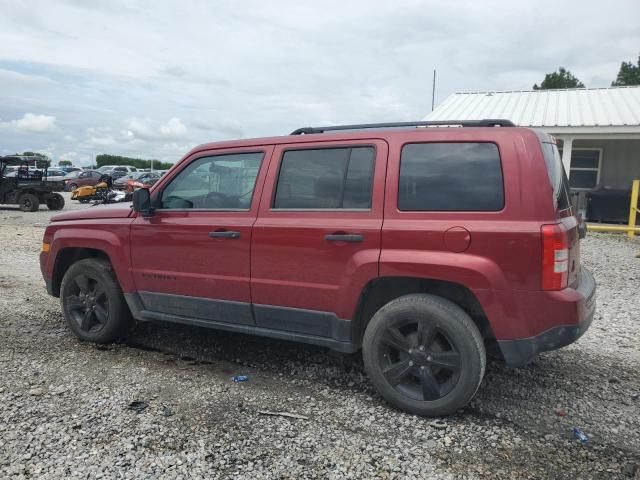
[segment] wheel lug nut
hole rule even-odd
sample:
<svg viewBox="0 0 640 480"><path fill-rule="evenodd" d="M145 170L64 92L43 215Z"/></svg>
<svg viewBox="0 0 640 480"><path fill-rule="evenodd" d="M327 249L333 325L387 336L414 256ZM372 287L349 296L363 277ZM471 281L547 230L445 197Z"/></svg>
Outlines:
<svg viewBox="0 0 640 480"><path fill-rule="evenodd" d="M425 369L425 366L421 366L420 369L423 370Z"/></svg>
<svg viewBox="0 0 640 480"><path fill-rule="evenodd" d="M414 364L414 362L413 361L409 361L409 366L413 366Z"/></svg>
<svg viewBox="0 0 640 480"><path fill-rule="evenodd" d="M431 361L432 359L433 358L429 355L427 358L427 361Z"/></svg>
<svg viewBox="0 0 640 480"><path fill-rule="evenodd" d="M414 351L411 349L409 349L408 352L410 354Z"/></svg>
<svg viewBox="0 0 640 480"><path fill-rule="evenodd" d="M425 349L425 347L421 345L420 347L419 345L419 350L422 351L426 350Z"/></svg>

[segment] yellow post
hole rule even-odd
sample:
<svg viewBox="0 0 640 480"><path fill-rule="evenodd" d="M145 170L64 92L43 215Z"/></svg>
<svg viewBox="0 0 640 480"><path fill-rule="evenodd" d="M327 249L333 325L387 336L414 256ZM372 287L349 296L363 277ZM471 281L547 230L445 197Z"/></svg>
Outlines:
<svg viewBox="0 0 640 480"><path fill-rule="evenodd" d="M629 229L627 233L629 238L633 238L635 233L636 219L636 215L638 211L638 201L640 186L640 180L634 180L632 184L631 201L630 206L629 221L628 225Z"/></svg>

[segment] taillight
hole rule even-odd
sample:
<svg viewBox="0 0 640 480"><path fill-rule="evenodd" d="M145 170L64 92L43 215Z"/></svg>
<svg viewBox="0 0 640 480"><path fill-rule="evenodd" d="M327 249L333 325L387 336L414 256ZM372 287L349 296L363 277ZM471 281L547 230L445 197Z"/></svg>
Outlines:
<svg viewBox="0 0 640 480"><path fill-rule="evenodd" d="M560 290L567 287L568 283L569 259L569 253L568 236L567 232L558 225L543 225L541 229L543 244L542 267L542 290Z"/></svg>

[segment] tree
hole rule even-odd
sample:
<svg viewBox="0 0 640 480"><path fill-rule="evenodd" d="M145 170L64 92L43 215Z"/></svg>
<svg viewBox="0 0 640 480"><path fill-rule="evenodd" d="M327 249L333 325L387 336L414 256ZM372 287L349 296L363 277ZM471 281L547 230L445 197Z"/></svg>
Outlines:
<svg viewBox="0 0 640 480"><path fill-rule="evenodd" d="M49 168L50 164L51 166L51 162L48 158L44 157L46 158L41 158L37 160L36 161L36 166L38 169L42 169Z"/></svg>
<svg viewBox="0 0 640 480"><path fill-rule="evenodd" d="M22 153L16 153L16 155L21 156L32 156L39 157L43 159L48 159L48 156L44 154L37 152L26 151Z"/></svg>
<svg viewBox="0 0 640 480"><path fill-rule="evenodd" d="M35 152L26 151L21 154L16 152L16 155L21 156L25 156L36 157L36 167L40 169L47 168L50 166L51 162L47 155L41 153Z"/></svg>
<svg viewBox="0 0 640 480"><path fill-rule="evenodd" d="M65 166L72 166L72 162L68 160L59 160L58 162L58 166L62 167Z"/></svg>
<svg viewBox="0 0 640 480"><path fill-rule="evenodd" d="M585 86L582 82L569 71L562 66L558 68L558 72L554 72L546 74L544 79L540 85L534 84L533 89L536 90L559 89L574 88L584 88Z"/></svg>
<svg viewBox="0 0 640 480"><path fill-rule="evenodd" d="M612 82L611 86L623 86L640 85L640 56L639 54L637 66L631 62L622 62L616 80Z"/></svg>
<svg viewBox="0 0 640 480"><path fill-rule="evenodd" d="M96 162L99 167L105 165L130 165L139 168L151 168L151 160L142 159L106 154L100 154L96 156ZM153 167L157 170L167 170L174 164L166 162L162 162L158 160L153 160Z"/></svg>

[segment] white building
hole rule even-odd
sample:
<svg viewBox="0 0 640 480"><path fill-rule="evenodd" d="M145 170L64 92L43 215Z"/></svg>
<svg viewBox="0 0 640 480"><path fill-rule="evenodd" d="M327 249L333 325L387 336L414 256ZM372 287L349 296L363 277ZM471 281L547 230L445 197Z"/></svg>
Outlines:
<svg viewBox="0 0 640 480"><path fill-rule="evenodd" d="M599 186L628 189L632 180L640 178L640 86L606 88L464 93L452 94L429 115L424 120L451 120L508 119L517 125L537 128L555 136L559 141L563 161L573 192L580 192L580 204L584 203L584 193Z"/></svg>

